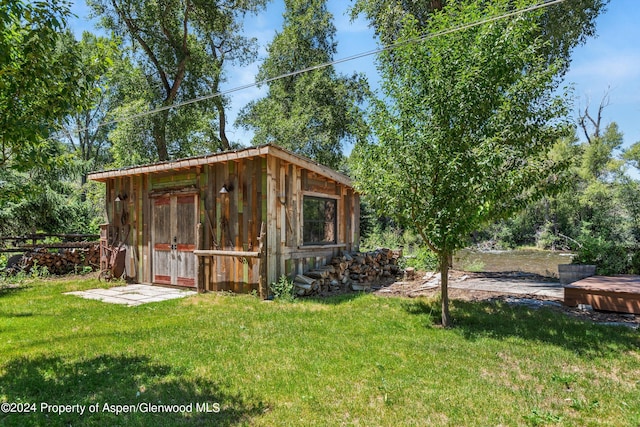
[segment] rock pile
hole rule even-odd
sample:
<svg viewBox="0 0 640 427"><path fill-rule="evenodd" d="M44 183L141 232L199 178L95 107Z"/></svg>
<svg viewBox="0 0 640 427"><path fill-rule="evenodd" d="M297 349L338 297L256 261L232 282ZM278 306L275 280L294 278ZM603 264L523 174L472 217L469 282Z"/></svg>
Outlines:
<svg viewBox="0 0 640 427"><path fill-rule="evenodd" d="M340 256L334 257L328 265L306 272L302 275L297 275L294 280L295 289L297 296L323 295L351 290L357 290L364 291L369 290L374 285L384 279L396 277L401 271L397 261L402 255L401 250L392 250L384 248L369 252L345 253Z"/></svg>

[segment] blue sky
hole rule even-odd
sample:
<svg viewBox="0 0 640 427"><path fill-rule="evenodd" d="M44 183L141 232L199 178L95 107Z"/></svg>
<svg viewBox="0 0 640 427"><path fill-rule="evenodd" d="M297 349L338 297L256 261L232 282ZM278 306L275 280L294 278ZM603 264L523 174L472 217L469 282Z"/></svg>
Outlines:
<svg viewBox="0 0 640 427"><path fill-rule="evenodd" d="M604 123L617 122L624 135L624 146L640 141L640 24L640 10L638 0L611 0L606 12L600 16L597 22L597 37L589 39L586 44L577 48L573 54L571 68L565 79L565 84L572 85L575 98L575 118L588 104L594 115L603 96L608 92L609 104L603 112ZM334 16L334 23L337 29L338 52L334 59L345 58L358 53L374 50L376 46L372 31L363 19L351 22L346 12L351 2L337 0L328 0L328 8ZM272 1L266 10L257 16L248 18L245 23L246 34L258 38L260 45L260 58L265 58L266 46L272 39L276 31L281 29L284 6L282 1ZM264 89L250 88L231 95L231 106L228 136L233 140L248 145L250 136L240 129L234 129L233 122L239 109L252 100L264 95ZM378 79L374 56L364 58L340 64L335 68L341 73L365 72L373 88L377 86ZM245 67L229 70L224 89L230 89L254 82L259 63ZM71 27L78 35L84 30L95 31L93 24L87 17L88 11L82 0L77 0L71 9L79 17L71 22Z"/></svg>

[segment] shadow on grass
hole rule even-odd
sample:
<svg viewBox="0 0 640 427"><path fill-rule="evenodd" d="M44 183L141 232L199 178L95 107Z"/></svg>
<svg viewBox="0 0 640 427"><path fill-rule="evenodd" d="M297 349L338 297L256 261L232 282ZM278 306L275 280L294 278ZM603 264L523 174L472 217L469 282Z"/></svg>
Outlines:
<svg viewBox="0 0 640 427"><path fill-rule="evenodd" d="M30 286L22 284L2 283L2 281L0 281L0 297L2 297L10 295L26 289Z"/></svg>
<svg viewBox="0 0 640 427"><path fill-rule="evenodd" d="M302 301L310 301L323 304L332 305L338 305L343 303L347 303L358 299L368 294L367 292L360 292L354 291L351 292L340 294L326 296L322 296L304 297L299 299Z"/></svg>
<svg viewBox="0 0 640 427"><path fill-rule="evenodd" d="M71 363L59 357L21 358L12 361L0 368L0 396L4 396L7 402L35 404L31 413L0 413L0 425L14 426L31 425L77 425L102 426L106 425L165 426L194 425L233 425L251 422L251 418L264 412L266 406L261 402L249 402L241 396L224 392L217 384L206 380L183 378L175 368L154 363L144 357L136 357L104 355L93 359ZM76 412L58 414L42 404L59 405L78 405L85 408L83 415ZM124 412L125 405L128 409L137 408L137 412ZM114 412L120 407L121 413Z"/></svg>
<svg viewBox="0 0 640 427"><path fill-rule="evenodd" d="M582 356L593 357L600 357L618 354L623 351L640 350L640 337L637 332L625 327L614 327L597 324L573 318L565 314L546 308L534 309L521 306L514 306L501 302L473 302L454 300L451 304L451 313L453 320L453 329L470 341L486 337L500 339L517 338L549 344L564 348ZM404 309L411 314L426 316L433 326L440 323L440 301L419 299L406 302Z"/></svg>

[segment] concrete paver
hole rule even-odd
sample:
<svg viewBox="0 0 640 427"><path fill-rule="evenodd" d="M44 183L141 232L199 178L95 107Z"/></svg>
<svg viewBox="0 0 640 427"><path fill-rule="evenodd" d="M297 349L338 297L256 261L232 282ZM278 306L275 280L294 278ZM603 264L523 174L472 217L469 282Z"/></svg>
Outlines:
<svg viewBox="0 0 640 427"><path fill-rule="evenodd" d="M84 291L79 291L64 293L67 295L73 295L88 299L97 300L107 303L120 304L131 306L135 306L147 303L157 302L194 295L198 292L187 290L148 285L136 284L135 285L121 286L115 287L108 289L92 289Z"/></svg>
<svg viewBox="0 0 640 427"><path fill-rule="evenodd" d="M481 278L477 279L469 279L461 281L452 281L448 284L450 288L495 292L499 292L507 294L523 295L527 294L547 297L562 300L564 296L564 288L560 283L550 282L540 282L524 280L494 279L496 278L486 279Z"/></svg>

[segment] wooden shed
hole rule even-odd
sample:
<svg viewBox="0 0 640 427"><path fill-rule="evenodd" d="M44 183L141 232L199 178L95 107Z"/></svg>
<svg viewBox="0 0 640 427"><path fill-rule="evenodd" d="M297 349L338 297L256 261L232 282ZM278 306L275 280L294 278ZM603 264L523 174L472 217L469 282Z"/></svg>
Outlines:
<svg viewBox="0 0 640 427"><path fill-rule="evenodd" d="M173 161L93 173L89 175L89 179L106 183L107 224L103 225L101 238L106 249L121 242L126 251L125 271L128 278L135 282L192 287L201 290L245 292L258 291L263 298L268 295L267 284L275 281L282 275L293 276L325 264L341 251L357 251L359 242L359 198L347 176L274 145L261 146Z"/></svg>

